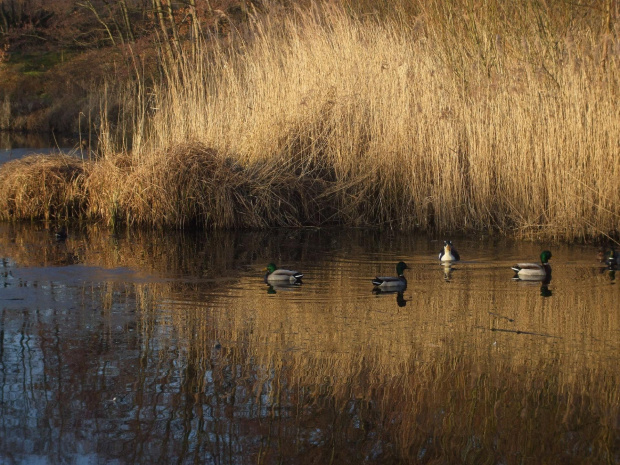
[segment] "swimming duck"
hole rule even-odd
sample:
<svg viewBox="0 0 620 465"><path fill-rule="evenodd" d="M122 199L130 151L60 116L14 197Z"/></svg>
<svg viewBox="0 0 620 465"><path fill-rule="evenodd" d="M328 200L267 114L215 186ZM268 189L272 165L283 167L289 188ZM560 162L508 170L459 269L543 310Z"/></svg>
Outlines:
<svg viewBox="0 0 620 465"><path fill-rule="evenodd" d="M620 252L615 251L614 247L613 249L607 250L605 251L603 255L602 260L606 265L611 266L615 266L620 265Z"/></svg>
<svg viewBox="0 0 620 465"><path fill-rule="evenodd" d="M511 267L515 272L518 278L526 280L528 279L533 280L539 280L550 276L551 272L551 268L547 261L552 257L551 251L545 250L540 254L541 264L533 263L519 263Z"/></svg>
<svg viewBox="0 0 620 465"><path fill-rule="evenodd" d="M443 249L439 254L439 260L444 261L456 261L460 260L460 256L457 251L453 246L451 241L444 241L444 245Z"/></svg>
<svg viewBox="0 0 620 465"><path fill-rule="evenodd" d="M55 232L55 236L56 240L60 242L63 241L67 239L68 235L66 227L65 228L64 226Z"/></svg>
<svg viewBox="0 0 620 465"><path fill-rule="evenodd" d="M404 270L409 268L404 262L400 261L396 266L397 277L375 277L372 281L373 285L383 290L393 290L404 289L407 285L407 281L403 274Z"/></svg>
<svg viewBox="0 0 620 465"><path fill-rule="evenodd" d="M303 276L303 274L297 271L293 271L284 269L278 269L274 263L269 263L265 269L266 273L265 278L265 282L269 283L274 282L278 283L287 282L294 284L301 284L301 279Z"/></svg>

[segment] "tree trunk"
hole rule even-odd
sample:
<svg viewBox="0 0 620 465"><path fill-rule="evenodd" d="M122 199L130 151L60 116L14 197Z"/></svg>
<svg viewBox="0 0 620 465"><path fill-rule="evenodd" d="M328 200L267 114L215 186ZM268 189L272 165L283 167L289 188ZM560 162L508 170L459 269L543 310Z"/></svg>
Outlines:
<svg viewBox="0 0 620 465"><path fill-rule="evenodd" d="M119 0L119 4L121 9L121 12L127 33L128 38L131 43L135 42L135 37L133 33L132 27L128 11L127 5L125 0Z"/></svg>
<svg viewBox="0 0 620 465"><path fill-rule="evenodd" d="M173 53L170 44L168 33L165 22L164 13L162 6L161 0L152 0L153 4L154 11L158 21L162 35L162 44L167 59L171 62L173 61Z"/></svg>
<svg viewBox="0 0 620 465"><path fill-rule="evenodd" d="M181 50L181 45L179 37L178 30L175 20L171 4L171 0L163 0L165 7L170 28L172 35L173 42L175 47L175 50L179 55Z"/></svg>
<svg viewBox="0 0 620 465"><path fill-rule="evenodd" d="M95 8L90 0L88 0L83 3L77 2L77 5L85 8L92 12L97 20L105 29L113 45L115 46L116 42L110 29L107 24L101 17Z"/></svg>
<svg viewBox="0 0 620 465"><path fill-rule="evenodd" d="M4 10L4 4L0 4L0 32L3 33L8 33L9 25L8 20L6 16L6 14Z"/></svg>

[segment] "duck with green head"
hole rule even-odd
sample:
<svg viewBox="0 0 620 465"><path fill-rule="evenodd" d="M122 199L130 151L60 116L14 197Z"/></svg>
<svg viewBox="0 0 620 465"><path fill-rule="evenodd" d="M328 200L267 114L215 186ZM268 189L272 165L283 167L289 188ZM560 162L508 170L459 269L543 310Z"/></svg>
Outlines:
<svg viewBox="0 0 620 465"><path fill-rule="evenodd" d="M407 281L404 275L404 270L409 268L402 260L396 266L397 277L386 276L380 277L375 277L372 281L373 285L378 288L382 290L404 290L407 285Z"/></svg>
<svg viewBox="0 0 620 465"><path fill-rule="evenodd" d="M266 283L280 283L301 284L301 279L303 276L303 274L297 271L288 270L284 269L278 269L274 263L269 263L264 270L266 271L265 280Z"/></svg>
<svg viewBox="0 0 620 465"><path fill-rule="evenodd" d="M620 265L620 252L614 251L616 250L612 247L611 249L607 250L604 252L602 261L608 266L610 267L614 267Z"/></svg>
<svg viewBox="0 0 620 465"><path fill-rule="evenodd" d="M552 255L550 251L546 250L540 254L541 264L533 263L519 263L511 267L515 272L517 278L524 280L542 280L551 275L551 268L548 262Z"/></svg>
<svg viewBox="0 0 620 465"><path fill-rule="evenodd" d="M55 237L58 242L61 242L66 240L68 236L67 230L65 226L62 226L60 229L55 232Z"/></svg>

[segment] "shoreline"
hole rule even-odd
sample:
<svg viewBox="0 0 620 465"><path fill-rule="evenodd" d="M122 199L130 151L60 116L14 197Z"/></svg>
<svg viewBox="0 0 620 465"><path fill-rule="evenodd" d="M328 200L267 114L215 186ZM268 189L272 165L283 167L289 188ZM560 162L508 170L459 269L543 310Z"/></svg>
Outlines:
<svg viewBox="0 0 620 465"><path fill-rule="evenodd" d="M283 228L300 229L347 228L422 234L467 236L481 234L508 238L573 243L618 243L618 236L591 229L589 234L571 235L552 225L545 226L516 224L500 228L485 224L478 227L439 228L427 218L408 218L400 224L397 218L389 218L385 221L358 222L346 205L340 212L333 207L339 200L336 195L344 186L318 177L304 177L280 170L281 178L273 178L273 167L262 167L262 173L255 167L243 169L228 160L216 156L213 150L205 149L188 165L186 151L180 150L185 155L176 159L178 164L164 183L176 187L183 185L186 190L167 193L160 187L141 191L141 210L135 209L135 184L144 181L132 169L126 157L119 157L116 164L106 159L94 161L83 160L69 155L32 155L0 165L0 222L43 221L58 224L76 223L101 224L110 229L122 228L196 230L265 230ZM195 173L193 177L182 181L173 178L186 171ZM300 194L306 186L314 190L310 197ZM114 185L108 184L111 179L117 180ZM156 204L164 211L155 211ZM169 169L170 160L164 157Z"/></svg>

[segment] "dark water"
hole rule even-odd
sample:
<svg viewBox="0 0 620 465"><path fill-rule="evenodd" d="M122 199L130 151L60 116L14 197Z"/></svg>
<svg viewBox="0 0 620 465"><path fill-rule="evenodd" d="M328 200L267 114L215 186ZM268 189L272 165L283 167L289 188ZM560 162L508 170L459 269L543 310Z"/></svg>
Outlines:
<svg viewBox="0 0 620 465"><path fill-rule="evenodd" d="M21 158L27 155L36 154L72 153L78 156L88 156L88 150L85 149L79 150L80 145L77 139L60 136L37 134L26 134L6 132L0 131L0 165L9 161Z"/></svg>
<svg viewBox="0 0 620 465"><path fill-rule="evenodd" d="M45 226L0 224L0 464L294 463L620 463L620 291L614 273L598 265L595 247L519 242L489 238L453 238L464 260L448 270L438 264L439 238L345 230L303 230L260 233L125 233L117 236L96 227L70 228L68 240L59 243ZM552 249L553 276L548 284L513 281L510 266L516 261L536 259L543 247ZM372 294L371 277L392 273L400 259L409 263L407 290L400 294ZM269 288L262 280L262 270L269 261L305 272L303 286Z"/></svg>

